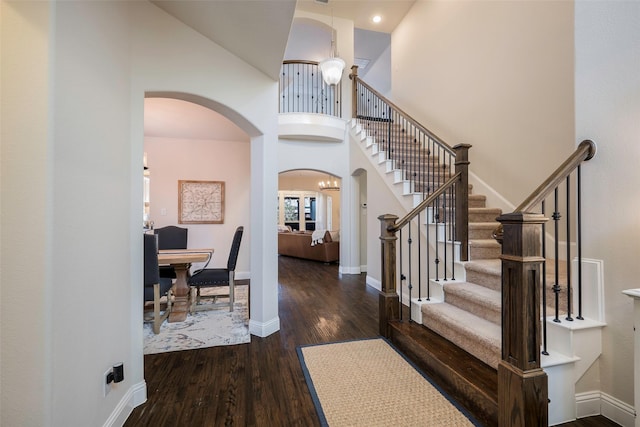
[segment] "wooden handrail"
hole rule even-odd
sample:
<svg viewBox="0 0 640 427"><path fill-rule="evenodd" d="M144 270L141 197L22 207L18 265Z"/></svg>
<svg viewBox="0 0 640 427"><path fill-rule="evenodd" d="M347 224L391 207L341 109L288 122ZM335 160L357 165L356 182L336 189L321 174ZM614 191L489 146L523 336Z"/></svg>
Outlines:
<svg viewBox="0 0 640 427"><path fill-rule="evenodd" d="M296 64L315 65L319 65L319 62L315 61L303 60L284 60L283 63L283 65L292 64Z"/></svg>
<svg viewBox="0 0 640 427"><path fill-rule="evenodd" d="M528 197L516 208L514 212L524 212L539 204L575 169L584 161L587 161L594 157L596 150L596 146L594 142L590 140L584 140L579 145L575 152L570 156Z"/></svg>
<svg viewBox="0 0 640 427"><path fill-rule="evenodd" d="M446 191L457 182L461 178L462 174L458 172L445 182L440 187L421 202L401 219L392 226L388 226L387 230L394 233L398 231L408 223Z"/></svg>
<svg viewBox="0 0 640 427"><path fill-rule="evenodd" d="M349 75L349 78L360 83L373 94L382 100L406 119L407 121L432 139L435 140L447 150L451 153L454 153L454 149L450 146L442 139L426 128L418 122L403 110L398 107L393 103L358 77L357 73L357 66L354 66L356 70ZM354 93L356 89L356 85L354 83ZM356 102L354 102L354 107L355 109ZM356 118L356 114L354 114L354 118Z"/></svg>
<svg viewBox="0 0 640 427"><path fill-rule="evenodd" d="M535 190L513 211L516 212L526 212L541 203L564 179L583 162L592 159L596 152L596 146L594 142L590 140L584 140L579 145L577 149ZM500 225L493 231L493 237L500 242L502 242L503 227Z"/></svg>

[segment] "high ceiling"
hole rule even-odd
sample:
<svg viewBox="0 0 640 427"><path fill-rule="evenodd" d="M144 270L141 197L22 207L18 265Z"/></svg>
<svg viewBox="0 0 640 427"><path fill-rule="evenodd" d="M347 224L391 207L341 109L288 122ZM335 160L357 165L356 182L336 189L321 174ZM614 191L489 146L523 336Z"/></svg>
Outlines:
<svg viewBox="0 0 640 427"><path fill-rule="evenodd" d="M280 71L297 0L151 0L155 5L256 68L276 80Z"/></svg>
<svg viewBox="0 0 640 427"><path fill-rule="evenodd" d="M317 38L320 45L325 47L330 43L319 41L320 34L312 32L312 28L293 25L293 18L296 8L313 13L350 19L354 21L356 29L355 57L374 60L388 44L388 34L397 26L416 0L328 0L328 5L311 0L292 0L150 0L153 4L226 49L275 80L279 79L279 74L289 38L300 41L305 37ZM145 135L177 138L235 140L248 140L248 136L244 135L235 125L214 111L184 102L160 98L145 100ZM370 18L375 14L381 14L382 21L375 25ZM323 50L317 58L306 57L305 59L319 60L327 53ZM299 55L294 50L295 42L288 48L294 56Z"/></svg>
<svg viewBox="0 0 640 427"><path fill-rule="evenodd" d="M151 0L153 4L226 49L272 78L277 80L286 47L296 8L313 13L350 19L354 21L355 28L388 33L392 32L413 5L416 0L327 0L326 4L313 0L298 0L296 6L296 0ZM379 24L374 24L370 19L377 14L383 18Z"/></svg>
<svg viewBox="0 0 640 427"><path fill-rule="evenodd" d="M356 28L387 33L391 33L405 16L416 0L330 0L326 3L315 0L298 0L297 9L323 15L339 17L349 19L353 21ZM380 16L382 20L376 24L371 19L376 15Z"/></svg>

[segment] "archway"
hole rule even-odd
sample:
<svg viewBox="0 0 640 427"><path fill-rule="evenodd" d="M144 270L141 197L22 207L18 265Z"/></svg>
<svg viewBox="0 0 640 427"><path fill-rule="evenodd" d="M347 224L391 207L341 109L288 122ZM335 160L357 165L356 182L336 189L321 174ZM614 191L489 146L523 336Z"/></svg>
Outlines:
<svg viewBox="0 0 640 427"><path fill-rule="evenodd" d="M342 253L345 249L340 236L342 217L341 208L342 196L341 192L342 180L338 176L320 170L304 169L293 169L279 173L278 210L278 256L289 256L303 259L313 263L321 262L327 265L338 263L338 273L342 265ZM279 269L284 262L279 262Z"/></svg>
<svg viewBox="0 0 640 427"><path fill-rule="evenodd" d="M238 265L240 266L243 253L246 259L244 270L236 278L248 278L256 263L259 269L266 262L261 259L256 259L255 254L264 253L264 239L260 238L262 226L260 214L251 209L249 205L262 198L263 189L256 186L256 182L260 183L265 180L260 176L265 172L259 169L253 177L248 171L254 172L255 162L261 162L264 155L263 136L256 126L235 110L212 99L190 93L164 91L160 92L146 92L145 99L156 99L178 100L210 110L231 123L236 130L244 135L245 153L243 166L235 168L235 173L243 176L241 182L232 189L229 177L209 176L202 172L206 167L194 168L193 173L179 178L184 179L206 180L211 179L226 181L228 194L225 201L225 209L231 209L231 205L245 202L243 210L236 207L235 212L229 212L223 225L216 225L216 241L221 253L228 249L218 231L226 227L229 241L236 226L244 225L245 233ZM250 297L253 302L250 306L250 330L253 335L266 336L280 328L277 320L270 322L259 321L266 316L272 318L271 312L277 313L277 293L275 282L265 285L264 278L259 277L252 281L252 290ZM258 239L251 239L251 224L258 234ZM174 210L177 205L176 193L169 203L173 203ZM223 166L219 165L209 169L221 170ZM202 247L211 247L211 243L204 242ZM179 162L182 156L175 155L175 161ZM222 163L228 162L228 158L221 158ZM227 172L232 165L225 165ZM210 230L207 239L211 242ZM275 256L275 246L271 253ZM170 215L168 206L166 216ZM236 223L239 217L242 223ZM199 230L204 226L198 225ZM177 175L171 179L178 179ZM142 149L139 156L143 155Z"/></svg>

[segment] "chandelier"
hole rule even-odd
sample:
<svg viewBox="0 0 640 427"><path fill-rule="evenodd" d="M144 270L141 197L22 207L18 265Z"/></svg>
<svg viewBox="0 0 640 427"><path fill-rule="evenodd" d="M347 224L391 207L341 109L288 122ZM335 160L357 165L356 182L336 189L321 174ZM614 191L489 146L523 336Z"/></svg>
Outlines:
<svg viewBox="0 0 640 427"><path fill-rule="evenodd" d="M335 191L341 190L340 189L340 187L338 183L338 180L332 176L328 179L323 181L320 181L318 185L320 190Z"/></svg>
<svg viewBox="0 0 640 427"><path fill-rule="evenodd" d="M336 43L334 35L335 33L333 26L333 12L332 10L331 23L331 48L330 57L319 63L319 67L321 71L323 79L327 85L337 85L341 80L343 71L345 67L345 61L338 57Z"/></svg>

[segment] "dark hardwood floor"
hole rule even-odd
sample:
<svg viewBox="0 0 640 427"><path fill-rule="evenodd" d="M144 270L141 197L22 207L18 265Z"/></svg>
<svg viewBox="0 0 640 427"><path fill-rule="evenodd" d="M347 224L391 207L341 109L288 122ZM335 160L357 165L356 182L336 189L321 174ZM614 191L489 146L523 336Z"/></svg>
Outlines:
<svg viewBox="0 0 640 427"><path fill-rule="evenodd" d="M250 344L150 355L144 357L148 401L134 410L124 425L128 427L143 426L320 426L298 359L296 346L378 336L378 293L365 285L365 275L345 275L339 278L337 266L280 256L279 261L279 314L281 325L280 331L265 338L252 336ZM618 426L603 417L593 417L561 425L567 427Z"/></svg>

